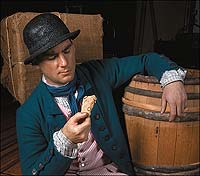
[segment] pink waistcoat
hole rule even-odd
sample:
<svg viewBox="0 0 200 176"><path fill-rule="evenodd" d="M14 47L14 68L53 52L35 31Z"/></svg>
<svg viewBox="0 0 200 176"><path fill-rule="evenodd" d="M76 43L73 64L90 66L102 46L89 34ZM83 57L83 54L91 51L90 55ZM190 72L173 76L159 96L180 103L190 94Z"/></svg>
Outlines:
<svg viewBox="0 0 200 176"><path fill-rule="evenodd" d="M122 176L127 175L118 171L117 166L112 162L104 155L104 153L99 147L90 131L88 138L88 140L82 143L78 143L78 157L71 163L70 167L67 172L66 175L92 175L118 175ZM69 118L69 110L62 106L63 105L58 104L62 112L63 112L67 119Z"/></svg>

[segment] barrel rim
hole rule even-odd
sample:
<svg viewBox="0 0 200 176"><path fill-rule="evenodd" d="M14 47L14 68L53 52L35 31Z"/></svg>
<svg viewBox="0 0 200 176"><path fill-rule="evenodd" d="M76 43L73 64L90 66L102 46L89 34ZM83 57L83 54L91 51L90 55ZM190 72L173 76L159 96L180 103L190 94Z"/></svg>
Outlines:
<svg viewBox="0 0 200 176"><path fill-rule="evenodd" d="M139 164L135 162L133 162L134 168L137 169L141 169L147 171L157 172L168 173L172 173L186 171L195 170L199 168L200 167L200 163L198 162L199 163L194 163L186 165L174 166L163 166L153 165L149 165Z"/></svg>
<svg viewBox="0 0 200 176"><path fill-rule="evenodd" d="M132 86L129 86L125 87L125 92L129 92L131 93L140 95L145 96L156 98L161 98L162 96L162 92L155 91L151 90L142 89L133 87ZM190 100L200 99L200 94L198 93L187 93L187 99Z"/></svg>
<svg viewBox="0 0 200 176"><path fill-rule="evenodd" d="M136 116L138 117L147 119L152 120L160 121L169 122L169 113L163 113L161 116L160 112L147 111L149 110L133 107L132 106L125 104L123 104L122 109L125 114L132 116ZM181 116L177 116L173 121L174 122L185 122L196 121L200 121L200 116L199 112L189 112L185 113L181 113L183 114Z"/></svg>

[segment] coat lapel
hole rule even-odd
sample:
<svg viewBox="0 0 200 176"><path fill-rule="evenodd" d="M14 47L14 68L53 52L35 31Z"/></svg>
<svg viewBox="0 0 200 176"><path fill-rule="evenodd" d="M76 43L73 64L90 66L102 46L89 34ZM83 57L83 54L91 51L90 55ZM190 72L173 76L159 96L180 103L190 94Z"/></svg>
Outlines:
<svg viewBox="0 0 200 176"><path fill-rule="evenodd" d="M45 82L44 84L41 80L40 86L39 84L41 91L41 95L44 108L45 112L45 117L47 120L47 121L51 127L52 128L57 131L59 129L63 127L63 126L66 122L66 120L64 115L56 103L46 87Z"/></svg>
<svg viewBox="0 0 200 176"><path fill-rule="evenodd" d="M76 69L76 71L78 78L81 82L82 85L84 85L85 91L85 96L94 95L97 97L97 101L95 105L96 107L96 104L103 115L102 105L101 107L101 103L102 104L100 97L99 97L94 85L93 86L92 80L91 80L86 76L89 75L88 70L85 68L78 65Z"/></svg>

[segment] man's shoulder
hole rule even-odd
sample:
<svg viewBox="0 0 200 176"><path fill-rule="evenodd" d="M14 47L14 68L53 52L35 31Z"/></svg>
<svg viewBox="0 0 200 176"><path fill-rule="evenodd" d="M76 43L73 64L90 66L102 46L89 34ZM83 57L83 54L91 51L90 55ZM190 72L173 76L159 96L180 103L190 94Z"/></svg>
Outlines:
<svg viewBox="0 0 200 176"><path fill-rule="evenodd" d="M33 90L30 95L25 101L18 109L18 111L22 110L23 109L27 109L31 108L30 109L36 106L37 103L39 98L40 98L41 95L45 95L41 92L45 91L42 89L44 89L42 83L43 82L39 82L38 84Z"/></svg>
<svg viewBox="0 0 200 176"><path fill-rule="evenodd" d="M80 64L77 64L76 66L78 70L82 70L87 71L85 70L92 71L97 71L101 69L105 69L105 66L108 65L112 66L112 63L115 62L116 59L119 59L117 58L107 58L103 59L94 59L84 62Z"/></svg>

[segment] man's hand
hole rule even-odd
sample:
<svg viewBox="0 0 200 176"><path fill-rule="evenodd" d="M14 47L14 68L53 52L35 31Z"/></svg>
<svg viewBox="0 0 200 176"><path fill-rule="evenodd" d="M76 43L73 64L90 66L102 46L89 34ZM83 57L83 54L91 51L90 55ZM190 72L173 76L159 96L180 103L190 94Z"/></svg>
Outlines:
<svg viewBox="0 0 200 176"><path fill-rule="evenodd" d="M72 142L76 144L76 143L80 143L86 141L88 139L88 135L90 131L91 123L90 118L88 113L83 113L79 112L77 113L69 119L62 129L63 134Z"/></svg>
<svg viewBox="0 0 200 176"><path fill-rule="evenodd" d="M180 116L184 111L187 105L187 94L186 94L184 86L182 82L180 81L175 81L177 82L173 82L165 86L163 90L161 106L161 114L165 112L167 106L167 102L169 103L170 109L170 114L169 121L173 121L176 116Z"/></svg>

